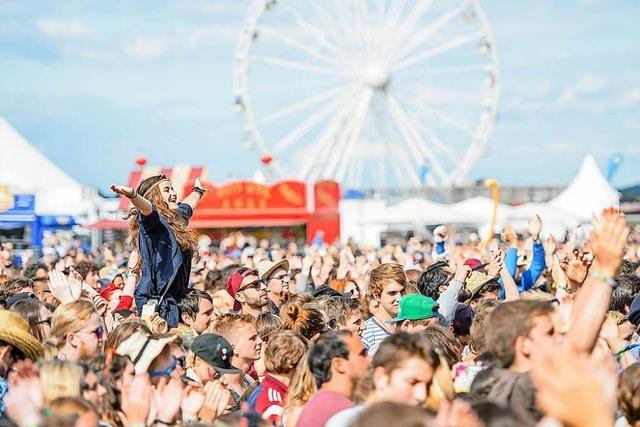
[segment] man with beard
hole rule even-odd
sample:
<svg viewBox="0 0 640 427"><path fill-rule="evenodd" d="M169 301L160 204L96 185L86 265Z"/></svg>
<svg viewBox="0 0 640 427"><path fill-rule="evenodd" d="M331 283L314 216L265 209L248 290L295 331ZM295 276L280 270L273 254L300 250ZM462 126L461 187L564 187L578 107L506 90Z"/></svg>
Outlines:
<svg viewBox="0 0 640 427"><path fill-rule="evenodd" d="M245 267L241 267L232 274L227 281L226 289L229 294L234 300L234 311L238 313L247 314L257 317L261 312L265 311L268 304L268 289L264 280L260 278L257 271Z"/></svg>

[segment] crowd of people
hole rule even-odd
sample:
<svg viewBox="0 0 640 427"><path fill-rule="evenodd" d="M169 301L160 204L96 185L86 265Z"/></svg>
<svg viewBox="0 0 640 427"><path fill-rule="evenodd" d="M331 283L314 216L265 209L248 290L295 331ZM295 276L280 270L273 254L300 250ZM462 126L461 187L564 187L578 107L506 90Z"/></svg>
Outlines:
<svg viewBox="0 0 640 427"><path fill-rule="evenodd" d="M188 222L205 190L197 180L192 193L179 203L169 180L159 175L144 180L136 189L114 185L113 191L132 200L130 241L107 244L93 251L78 244L55 244L40 257L18 256L10 245L2 245L0 260L0 426L151 426L188 425L318 427L385 427L392 425L423 427L590 426L640 426L640 287L639 238L616 209L607 209L594 219L589 238L546 238L540 217L533 218L525 231L508 226L488 244L462 239L441 225L428 240L409 239L402 244L373 249L316 240L310 245L271 242L236 232L213 244L190 229Z"/></svg>

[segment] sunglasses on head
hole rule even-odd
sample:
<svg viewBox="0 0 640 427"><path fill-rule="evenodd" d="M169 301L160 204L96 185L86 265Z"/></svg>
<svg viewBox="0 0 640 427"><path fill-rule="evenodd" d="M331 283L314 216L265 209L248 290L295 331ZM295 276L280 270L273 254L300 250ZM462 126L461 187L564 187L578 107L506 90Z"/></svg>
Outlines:
<svg viewBox="0 0 640 427"><path fill-rule="evenodd" d="M151 378L162 377L170 377L173 372L176 368L178 363L176 356L172 356L172 364L168 367L162 370L153 371L149 372L149 377Z"/></svg>

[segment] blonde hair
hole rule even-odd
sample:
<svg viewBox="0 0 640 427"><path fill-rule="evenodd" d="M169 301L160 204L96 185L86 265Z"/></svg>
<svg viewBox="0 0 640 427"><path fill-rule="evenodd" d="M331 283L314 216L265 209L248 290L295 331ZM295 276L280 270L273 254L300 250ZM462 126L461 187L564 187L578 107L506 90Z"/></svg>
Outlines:
<svg viewBox="0 0 640 427"><path fill-rule="evenodd" d="M188 228L187 222L179 215L175 212L170 210L166 202L163 200L159 185L162 181L169 181L165 175L155 175L142 180L138 186L136 192L141 196L148 200L157 210L158 214L162 216L168 224L182 250L192 252L196 251L196 236L194 232ZM139 247L138 240L139 236L138 209L132 207L127 217L130 221L130 242L133 249L139 252ZM137 268L141 267L141 260L140 258Z"/></svg>
<svg viewBox="0 0 640 427"><path fill-rule="evenodd" d="M431 385L429 387L427 400L425 404L428 409L437 413L441 405L445 401L451 402L455 397L454 386L451 371L445 359L440 356L440 360L438 365L434 372Z"/></svg>
<svg viewBox="0 0 640 427"><path fill-rule="evenodd" d="M316 381L314 376L310 369L307 361L308 351L298 364L287 393L285 408L285 414L290 414L305 405L317 391ZM283 413L283 419L287 418Z"/></svg>
<svg viewBox="0 0 640 427"><path fill-rule="evenodd" d="M245 325L251 325L255 327L256 320L254 316L247 314L226 314L217 318L209 327L207 332L214 333L223 336L227 341L231 341L231 337L235 336L235 331Z"/></svg>
<svg viewBox="0 0 640 427"><path fill-rule="evenodd" d="M392 281L394 281L406 288L407 283L407 278L402 266L396 263L385 263L372 270L369 275L369 283L367 289L367 295L375 299L379 299L383 291L385 285Z"/></svg>
<svg viewBox="0 0 640 427"><path fill-rule="evenodd" d="M59 306L53 313L50 337L45 344L45 359L50 360L57 355L57 351L65 344L68 335L79 331L84 327L86 322L94 315L100 316L92 301L85 299L79 299L79 300Z"/></svg>
<svg viewBox="0 0 640 427"><path fill-rule="evenodd" d="M81 391L80 386L84 373L82 368L79 364L68 361L55 359L57 360L43 361L39 366L39 375L43 388L45 405L49 404L58 398L63 397L81 397Z"/></svg>
<svg viewBox="0 0 640 427"><path fill-rule="evenodd" d="M295 369L305 354L308 347L308 341L298 334L294 332L285 330L278 332L272 336L266 346L264 358L265 369L268 373L279 374L287 374Z"/></svg>

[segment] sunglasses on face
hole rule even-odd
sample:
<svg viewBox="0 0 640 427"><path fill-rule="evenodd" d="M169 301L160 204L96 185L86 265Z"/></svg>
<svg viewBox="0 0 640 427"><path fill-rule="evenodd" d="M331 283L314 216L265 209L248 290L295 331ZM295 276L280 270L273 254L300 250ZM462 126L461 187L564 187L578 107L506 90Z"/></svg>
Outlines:
<svg viewBox="0 0 640 427"><path fill-rule="evenodd" d="M86 333L90 333L95 334L98 339L98 340L102 340L104 333L103 327L99 326L93 330L88 331L84 331L82 330L77 332Z"/></svg>
<svg viewBox="0 0 640 427"><path fill-rule="evenodd" d="M174 370L176 369L177 365L177 358L174 356L172 356L172 364L168 367L162 370L153 371L149 372L149 377L151 378L162 377L170 377Z"/></svg>
<svg viewBox="0 0 640 427"><path fill-rule="evenodd" d="M265 282L263 279L259 279L255 281L248 284L244 286L241 286L239 290L254 289L258 290L262 287L261 286L265 284Z"/></svg>

